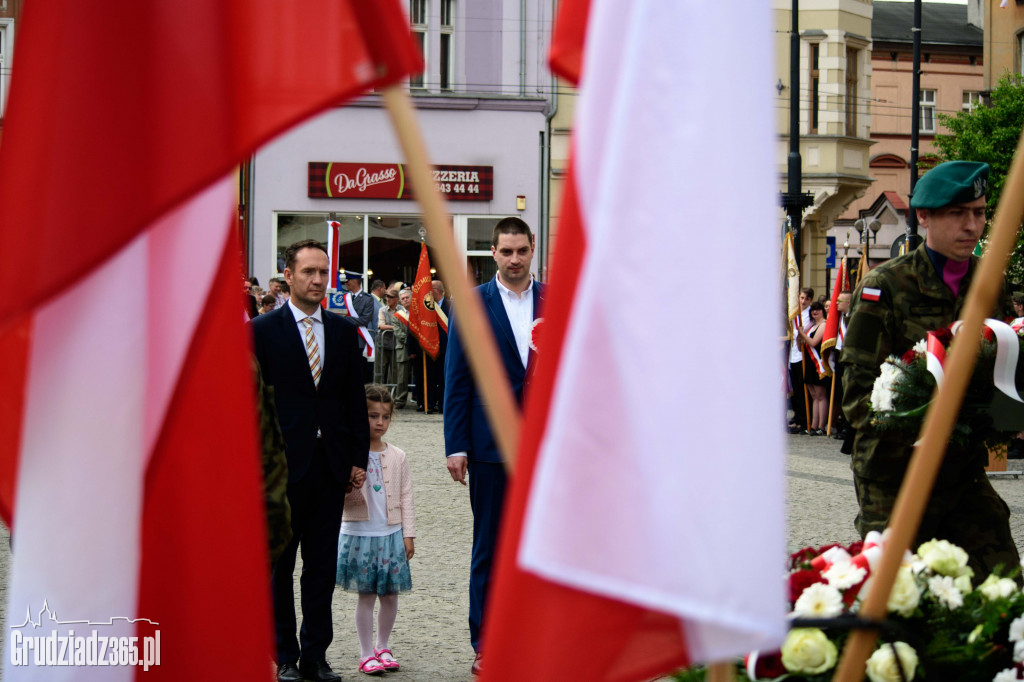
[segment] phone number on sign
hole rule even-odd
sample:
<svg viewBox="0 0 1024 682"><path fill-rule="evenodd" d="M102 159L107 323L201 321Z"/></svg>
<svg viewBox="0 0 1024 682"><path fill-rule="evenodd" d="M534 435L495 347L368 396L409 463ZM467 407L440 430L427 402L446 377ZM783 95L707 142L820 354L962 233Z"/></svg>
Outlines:
<svg viewBox="0 0 1024 682"><path fill-rule="evenodd" d="M438 192L445 194L479 194L479 184L449 183L435 183L435 187Z"/></svg>

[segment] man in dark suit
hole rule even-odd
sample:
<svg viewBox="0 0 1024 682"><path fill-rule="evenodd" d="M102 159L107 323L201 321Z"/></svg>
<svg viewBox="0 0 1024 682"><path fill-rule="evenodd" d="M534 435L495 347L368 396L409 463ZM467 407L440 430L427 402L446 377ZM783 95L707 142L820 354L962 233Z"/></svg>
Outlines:
<svg viewBox="0 0 1024 682"><path fill-rule="evenodd" d="M454 480L465 485L469 473L470 500L474 518L472 558L471 563L469 620L471 643L476 653L472 671L479 674L481 667L481 631L506 484L506 473L479 395L468 366L462 340L455 329L456 323L454 315L451 320L445 368L444 429L448 471ZM499 221L492 234L492 253L498 272L493 280L477 288L487 312L509 380L521 406L530 366L532 329L543 304L543 285L534 281L530 270L534 249L534 239L529 226L519 218L511 217Z"/></svg>
<svg viewBox="0 0 1024 682"><path fill-rule="evenodd" d="M266 384L272 389L285 443L288 468L287 496L291 507L292 540L276 563L272 576L279 679L284 682L340 680L326 662L326 651L333 638L331 605L335 581L339 532L346 487L363 485L368 454L369 435L363 378L363 368L354 327L320 306L328 280L328 260L325 248L313 239L292 244L285 252L285 278L291 289L291 299L283 306L252 321L254 347ZM293 575L297 549L301 543L303 562L301 582L302 628L297 641L293 588Z"/></svg>
<svg viewBox="0 0 1024 682"><path fill-rule="evenodd" d="M362 273L345 270L342 274L345 278L344 287L352 296L354 310L350 310L348 316L344 318L349 323L363 330L358 339L358 349L363 352L367 343L366 339L375 340L377 329L377 303L373 295L362 291ZM373 379L373 363L365 358L362 367L364 383L371 383Z"/></svg>

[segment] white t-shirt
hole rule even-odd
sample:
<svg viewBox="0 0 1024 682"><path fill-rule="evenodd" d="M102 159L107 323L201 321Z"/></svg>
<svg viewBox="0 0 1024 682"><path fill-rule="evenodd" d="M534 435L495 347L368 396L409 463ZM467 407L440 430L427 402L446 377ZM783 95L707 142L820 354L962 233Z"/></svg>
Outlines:
<svg viewBox="0 0 1024 682"><path fill-rule="evenodd" d="M798 364L801 362L802 354L798 338L794 338L791 342L791 348L789 358L790 364ZM809 307L802 310L800 318L801 329L806 331L810 323Z"/></svg>
<svg viewBox="0 0 1024 682"><path fill-rule="evenodd" d="M388 525L387 520L387 501L381 465L381 453L370 450L369 455L365 481L363 485L364 494L368 504L369 520L363 521L343 521L341 527L341 533L348 535L367 537L387 536L401 529L401 524Z"/></svg>

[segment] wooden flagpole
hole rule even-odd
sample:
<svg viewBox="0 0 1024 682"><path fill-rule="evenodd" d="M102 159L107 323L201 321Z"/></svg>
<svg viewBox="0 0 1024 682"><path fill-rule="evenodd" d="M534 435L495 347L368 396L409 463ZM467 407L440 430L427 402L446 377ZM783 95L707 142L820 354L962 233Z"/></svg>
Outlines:
<svg viewBox="0 0 1024 682"><path fill-rule="evenodd" d="M449 218L441 196L436 189L422 136L409 96L401 86L394 85L385 89L382 94L406 160L406 171L422 210L425 228L430 235L438 260L436 264L459 307L457 326L477 388L483 395L488 418L507 471L512 474L517 453L521 418L510 383L500 358L492 330L480 299L473 291L475 284L470 275L464 253L457 248Z"/></svg>
<svg viewBox="0 0 1024 682"><path fill-rule="evenodd" d="M735 664L732 662L717 662L708 665L707 672L707 682L734 682L735 678Z"/></svg>
<svg viewBox="0 0 1024 682"><path fill-rule="evenodd" d="M806 354L805 350L801 345L801 380L804 398L806 423L807 431L810 431L812 422L811 415L811 408L809 400L809 392L806 383ZM800 320L800 325L802 328L802 314Z"/></svg>
<svg viewBox="0 0 1024 682"><path fill-rule="evenodd" d="M424 414L430 414L429 406L428 393L427 368L426 352L422 352L423 374L423 383L422 392L424 404L423 403Z"/></svg>
<svg viewBox="0 0 1024 682"><path fill-rule="evenodd" d="M826 431L827 436L831 436L831 428L833 420L833 410L835 394L835 388L837 377L836 373L833 370L829 403L829 407Z"/></svg>
<svg viewBox="0 0 1024 682"><path fill-rule="evenodd" d="M872 575L872 586L861 612L862 619L879 621L885 617L888 597L903 556L916 535L977 358L983 322L994 305L1003 283L1004 271L1024 214L1024 133L1022 133L998 206L988 248L982 259L967 296L964 309L964 323L950 349L943 383L937 390L922 426L921 436L915 448L898 494L890 521L890 530L879 565ZM878 638L875 630L855 630L847 641L834 682L858 682L864 676L865 664Z"/></svg>

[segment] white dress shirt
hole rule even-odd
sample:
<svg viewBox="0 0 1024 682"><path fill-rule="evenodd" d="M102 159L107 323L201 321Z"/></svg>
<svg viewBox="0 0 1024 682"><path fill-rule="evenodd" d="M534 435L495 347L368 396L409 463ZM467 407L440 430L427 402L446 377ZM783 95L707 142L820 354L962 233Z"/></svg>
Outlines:
<svg viewBox="0 0 1024 682"><path fill-rule="evenodd" d="M528 288L521 294L515 293L502 284L500 277L496 276L495 279L504 308L510 322L517 347L524 368L527 366L531 341L534 309L532 292L534 283L532 276ZM448 457L465 457L469 454L465 451L449 454Z"/></svg>
<svg viewBox="0 0 1024 682"><path fill-rule="evenodd" d="M532 292L534 283L532 277L526 290L521 294L511 291L500 281L500 276L496 276L495 280L505 311L510 322L518 351L524 368L527 367L532 333L534 309Z"/></svg>

